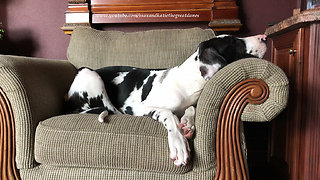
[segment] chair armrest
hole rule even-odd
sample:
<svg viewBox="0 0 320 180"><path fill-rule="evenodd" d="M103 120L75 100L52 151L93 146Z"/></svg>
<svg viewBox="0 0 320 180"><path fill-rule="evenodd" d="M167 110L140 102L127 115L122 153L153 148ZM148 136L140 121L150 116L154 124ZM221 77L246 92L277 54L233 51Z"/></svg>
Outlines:
<svg viewBox="0 0 320 180"><path fill-rule="evenodd" d="M195 149L206 149L206 152L201 152L201 154L211 154L206 157L199 157L199 162L203 161L212 166L216 166L217 170L216 179L225 178L228 176L235 176L243 178L248 176L246 166L244 137L241 131L241 121L270 121L282 111L286 107L288 96L288 79L282 70L274 64L264 60L253 58L249 58L234 62L225 67L214 75L207 83L202 92L198 102L195 121L195 125L197 129L197 135L195 139ZM200 147L205 144L208 148Z"/></svg>
<svg viewBox="0 0 320 180"><path fill-rule="evenodd" d="M16 137L12 139L13 142L5 142L10 139L1 139L1 144L5 144L10 149L6 152L1 152L2 157L7 156L13 158L15 157L17 168L31 168L35 165L33 149L35 128L40 121L62 113L63 109L63 101L64 95L67 91L76 73L76 69L72 64L67 61L59 60L49 60L45 59L0 55L0 95L2 120L1 132L5 137L14 136ZM12 153L12 154L3 155L3 153ZM16 150L16 154L14 154L14 147ZM9 151L13 149L13 153Z"/></svg>

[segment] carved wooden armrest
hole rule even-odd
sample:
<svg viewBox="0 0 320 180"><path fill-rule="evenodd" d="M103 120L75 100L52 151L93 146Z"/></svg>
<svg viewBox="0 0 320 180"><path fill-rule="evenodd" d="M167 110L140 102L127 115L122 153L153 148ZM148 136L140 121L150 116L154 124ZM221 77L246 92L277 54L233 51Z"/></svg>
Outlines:
<svg viewBox="0 0 320 180"><path fill-rule="evenodd" d="M268 97L269 93L269 89L265 82L261 80L257 79L249 79L241 82L231 89L224 100L220 109L217 125L216 144L217 168L215 180L244 179L248 179L248 176L240 143L240 136L239 132L240 120L241 115L245 107L249 103L256 104L260 104L264 102Z"/></svg>
<svg viewBox="0 0 320 180"><path fill-rule="evenodd" d="M18 171L16 167L15 160L15 130L14 119L12 109L10 103L3 90L0 87L0 170L1 174L0 179L4 179L2 180L9 179L19 179Z"/></svg>

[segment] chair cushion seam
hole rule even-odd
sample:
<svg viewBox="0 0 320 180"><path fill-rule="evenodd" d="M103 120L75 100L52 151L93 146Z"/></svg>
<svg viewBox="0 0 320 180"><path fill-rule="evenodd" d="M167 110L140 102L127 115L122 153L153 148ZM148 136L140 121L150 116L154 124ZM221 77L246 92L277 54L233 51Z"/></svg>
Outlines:
<svg viewBox="0 0 320 180"><path fill-rule="evenodd" d="M69 130L55 129L51 127L42 125L43 126L38 126L38 128L41 128L48 131L56 132L73 133L80 133L87 134L94 133L102 135L127 135L139 137L150 137L162 139L166 139L168 137L164 136L157 136L141 134L137 134L123 133L115 133L105 132L91 131L75 130L77 131Z"/></svg>

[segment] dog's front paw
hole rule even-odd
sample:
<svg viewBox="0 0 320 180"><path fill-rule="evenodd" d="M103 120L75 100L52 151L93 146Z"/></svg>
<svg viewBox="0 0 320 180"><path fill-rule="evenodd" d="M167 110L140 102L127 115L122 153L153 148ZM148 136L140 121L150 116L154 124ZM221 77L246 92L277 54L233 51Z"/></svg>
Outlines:
<svg viewBox="0 0 320 180"><path fill-rule="evenodd" d="M183 116L180 121L179 127L183 130L184 135L187 139L191 139L192 138L195 131L194 120L195 112L195 108L192 106L191 106L185 110L185 114Z"/></svg>
<svg viewBox="0 0 320 180"><path fill-rule="evenodd" d="M195 127L194 125L184 124L181 123L179 126L183 131L184 136L188 139L191 139L192 138L195 131Z"/></svg>
<svg viewBox="0 0 320 180"><path fill-rule="evenodd" d="M174 159L174 164L179 167L182 166L187 165L188 162L190 157L190 150L188 142L186 138L178 131L174 132L169 132L168 137L169 146L170 150L170 157L173 161Z"/></svg>

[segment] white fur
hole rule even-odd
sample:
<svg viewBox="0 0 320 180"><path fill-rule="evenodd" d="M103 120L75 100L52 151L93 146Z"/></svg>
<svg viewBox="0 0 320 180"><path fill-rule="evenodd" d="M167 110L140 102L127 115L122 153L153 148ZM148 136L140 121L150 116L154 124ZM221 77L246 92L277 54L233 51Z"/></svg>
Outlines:
<svg viewBox="0 0 320 180"><path fill-rule="evenodd" d="M227 34L223 34L221 35L216 36L216 38L222 38L227 36L231 36Z"/></svg>
<svg viewBox="0 0 320 180"><path fill-rule="evenodd" d="M80 71L79 71L72 84L68 93L68 97L72 96L74 92L88 92L88 96L92 95L95 96L96 94L100 94L102 93L101 90L105 89L104 83L103 82L100 76L94 71L93 71L85 68Z"/></svg>
<svg viewBox="0 0 320 180"><path fill-rule="evenodd" d="M266 46L262 41L262 40L266 40L266 36L264 35L255 35L257 36L252 36L244 38L240 38L243 39L245 41L247 52L248 53L258 57L261 58L263 57L266 51Z"/></svg>
<svg viewBox="0 0 320 180"><path fill-rule="evenodd" d="M130 72L119 72L117 77L114 78L112 82L116 85L117 85L121 84L124 80L125 76Z"/></svg>

